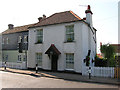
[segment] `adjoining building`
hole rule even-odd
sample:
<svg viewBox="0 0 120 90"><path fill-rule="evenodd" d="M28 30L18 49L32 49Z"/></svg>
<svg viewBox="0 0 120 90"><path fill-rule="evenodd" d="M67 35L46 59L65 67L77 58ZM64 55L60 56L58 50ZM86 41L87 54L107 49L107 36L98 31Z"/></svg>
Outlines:
<svg viewBox="0 0 120 90"><path fill-rule="evenodd" d="M72 11L68 11L57 13L54 14L48 17L44 16L39 18L39 22L35 24L31 27L29 27L29 41L27 67L30 68L35 68L36 64L38 64L38 67L45 70L60 71L72 71L80 73L82 73L82 68L84 65L85 67L88 59L89 63L89 66L94 66L94 64L93 60L95 59L96 51L96 30L93 26L92 21L92 12L89 5L88 4L88 9L85 11L86 15L87 16L83 19L82 19L73 12Z"/></svg>
<svg viewBox="0 0 120 90"><path fill-rule="evenodd" d="M22 69L26 69L28 67L26 66L27 64L26 60L27 61L28 45L28 27L32 26L34 24L27 25L16 27L15 28L13 24L9 24L8 27L8 29L3 32L2 33L2 62L4 65L4 62L7 62L7 67L18 68Z"/></svg>

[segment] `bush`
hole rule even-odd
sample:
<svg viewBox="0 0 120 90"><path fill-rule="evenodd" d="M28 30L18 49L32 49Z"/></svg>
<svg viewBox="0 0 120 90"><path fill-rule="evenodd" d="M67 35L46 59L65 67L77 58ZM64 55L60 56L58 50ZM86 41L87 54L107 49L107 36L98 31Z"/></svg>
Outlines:
<svg viewBox="0 0 120 90"><path fill-rule="evenodd" d="M95 59L95 66L100 67L107 67L107 60L106 59L102 59L96 56Z"/></svg>

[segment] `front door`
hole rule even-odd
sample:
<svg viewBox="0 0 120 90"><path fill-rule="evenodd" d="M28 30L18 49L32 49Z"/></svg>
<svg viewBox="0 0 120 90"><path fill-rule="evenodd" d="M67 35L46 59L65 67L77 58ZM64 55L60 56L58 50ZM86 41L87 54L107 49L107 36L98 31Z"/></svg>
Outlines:
<svg viewBox="0 0 120 90"><path fill-rule="evenodd" d="M51 70L53 71L57 71L57 62L58 56L56 55L52 55L51 66Z"/></svg>

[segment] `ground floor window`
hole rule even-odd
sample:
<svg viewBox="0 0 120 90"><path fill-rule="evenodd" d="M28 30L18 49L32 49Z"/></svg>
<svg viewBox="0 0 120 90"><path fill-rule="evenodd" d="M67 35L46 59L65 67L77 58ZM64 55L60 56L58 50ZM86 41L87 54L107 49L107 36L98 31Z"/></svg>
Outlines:
<svg viewBox="0 0 120 90"><path fill-rule="evenodd" d="M74 54L72 53L66 53L66 69L74 69Z"/></svg>
<svg viewBox="0 0 120 90"><path fill-rule="evenodd" d="M42 53L36 53L36 61L38 65L38 66L42 66Z"/></svg>
<svg viewBox="0 0 120 90"><path fill-rule="evenodd" d="M23 61L27 61L27 56L25 55L23 55Z"/></svg>
<svg viewBox="0 0 120 90"><path fill-rule="evenodd" d="M22 59L21 55L18 55L18 61L20 61L21 63Z"/></svg>
<svg viewBox="0 0 120 90"><path fill-rule="evenodd" d="M8 55L4 55L4 53L2 57L3 61L8 61Z"/></svg>
<svg viewBox="0 0 120 90"><path fill-rule="evenodd" d="M8 61L8 55L6 55L6 61Z"/></svg>

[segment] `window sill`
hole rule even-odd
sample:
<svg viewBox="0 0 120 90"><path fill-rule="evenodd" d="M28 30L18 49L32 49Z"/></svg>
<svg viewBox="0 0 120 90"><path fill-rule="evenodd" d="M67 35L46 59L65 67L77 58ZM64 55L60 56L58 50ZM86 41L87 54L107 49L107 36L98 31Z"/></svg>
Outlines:
<svg viewBox="0 0 120 90"><path fill-rule="evenodd" d="M17 63L22 63L22 61L17 61Z"/></svg>
<svg viewBox="0 0 120 90"><path fill-rule="evenodd" d="M74 69L66 69L64 70L70 71L74 71Z"/></svg>
<svg viewBox="0 0 120 90"><path fill-rule="evenodd" d="M37 42L34 44L43 44L43 42Z"/></svg>
<svg viewBox="0 0 120 90"><path fill-rule="evenodd" d="M64 43L75 43L77 41L64 41Z"/></svg>
<svg viewBox="0 0 120 90"><path fill-rule="evenodd" d="M29 42L24 42L24 44L27 44Z"/></svg>
<svg viewBox="0 0 120 90"><path fill-rule="evenodd" d="M38 68L42 68L42 66L38 66Z"/></svg>

